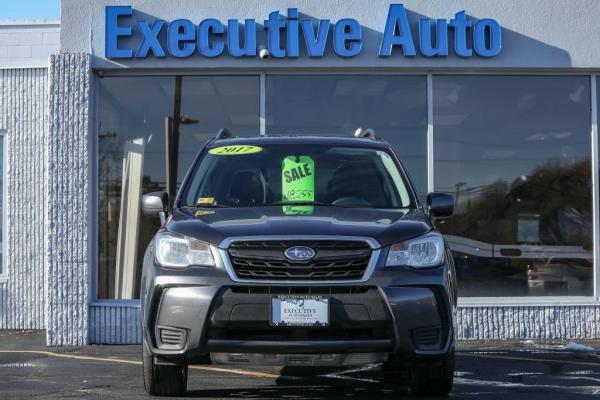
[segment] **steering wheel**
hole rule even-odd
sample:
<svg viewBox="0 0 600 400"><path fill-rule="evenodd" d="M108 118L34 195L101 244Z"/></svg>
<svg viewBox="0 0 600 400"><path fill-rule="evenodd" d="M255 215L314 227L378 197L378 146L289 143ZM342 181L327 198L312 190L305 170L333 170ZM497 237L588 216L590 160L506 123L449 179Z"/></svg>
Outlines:
<svg viewBox="0 0 600 400"><path fill-rule="evenodd" d="M361 207L364 206L366 207L371 206L371 203L363 199L355 197L341 197L332 202L332 205L337 206Z"/></svg>

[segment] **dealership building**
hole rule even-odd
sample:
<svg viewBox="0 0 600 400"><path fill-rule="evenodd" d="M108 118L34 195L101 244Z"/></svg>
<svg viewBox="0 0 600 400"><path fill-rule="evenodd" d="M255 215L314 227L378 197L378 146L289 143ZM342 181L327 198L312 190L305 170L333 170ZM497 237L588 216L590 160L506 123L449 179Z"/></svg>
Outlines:
<svg viewBox="0 0 600 400"><path fill-rule="evenodd" d="M437 223L453 252L459 284L456 336L460 339L600 339L600 240L598 110L600 62L600 3L593 0L524 2L516 0L406 0L402 2L345 0L121 1L62 0L61 20L0 21L0 178L1 186L0 329L45 329L48 345L141 343L139 284L144 251L161 222L141 214L140 195L178 185L199 148L223 127L240 136L267 135L352 135L359 127L373 129L376 136L390 142L409 172L422 199L433 190L455 196L455 216Z"/></svg>

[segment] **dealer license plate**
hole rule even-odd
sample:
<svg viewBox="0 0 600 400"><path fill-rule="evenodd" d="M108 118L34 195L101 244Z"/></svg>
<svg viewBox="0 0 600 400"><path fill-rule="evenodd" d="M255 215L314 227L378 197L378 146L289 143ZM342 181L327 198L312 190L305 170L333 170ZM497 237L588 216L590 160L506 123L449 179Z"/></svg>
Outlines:
<svg viewBox="0 0 600 400"><path fill-rule="evenodd" d="M273 326L327 326L329 323L329 299L321 296L277 296L272 298L271 317L271 321Z"/></svg>

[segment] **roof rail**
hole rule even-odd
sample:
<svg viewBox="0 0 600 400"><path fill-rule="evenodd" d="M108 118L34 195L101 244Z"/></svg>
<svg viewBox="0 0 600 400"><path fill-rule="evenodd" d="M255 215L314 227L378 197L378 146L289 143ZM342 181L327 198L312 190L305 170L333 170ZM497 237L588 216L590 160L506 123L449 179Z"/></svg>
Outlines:
<svg viewBox="0 0 600 400"><path fill-rule="evenodd" d="M365 128L359 127L354 133L354 137L361 138L367 138L373 140L375 140L375 132L373 129L369 128L363 129Z"/></svg>
<svg viewBox="0 0 600 400"><path fill-rule="evenodd" d="M216 139L225 139L232 138L234 137L232 133L226 128L223 128L219 130L216 136Z"/></svg>

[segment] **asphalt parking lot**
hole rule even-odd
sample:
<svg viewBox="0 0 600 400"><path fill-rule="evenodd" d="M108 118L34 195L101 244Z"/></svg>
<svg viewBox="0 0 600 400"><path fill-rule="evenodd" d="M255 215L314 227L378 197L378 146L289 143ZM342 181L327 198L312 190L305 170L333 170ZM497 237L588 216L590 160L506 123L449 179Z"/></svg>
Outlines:
<svg viewBox="0 0 600 400"><path fill-rule="evenodd" d="M141 346L88 346L75 349L45 348L40 335L0 335L0 399L146 399L141 376ZM450 398L487 400L496 399L600 399L600 351L566 351L563 344L515 343L460 343L457 355L457 365L454 390ZM209 399L336 399L359 398L382 399L412 398L405 387L387 382L378 366L332 371L319 371L319 375L308 374L306 370L251 367L225 367L212 365L196 367L190 370L188 398ZM589 343L598 350L600 343Z"/></svg>

